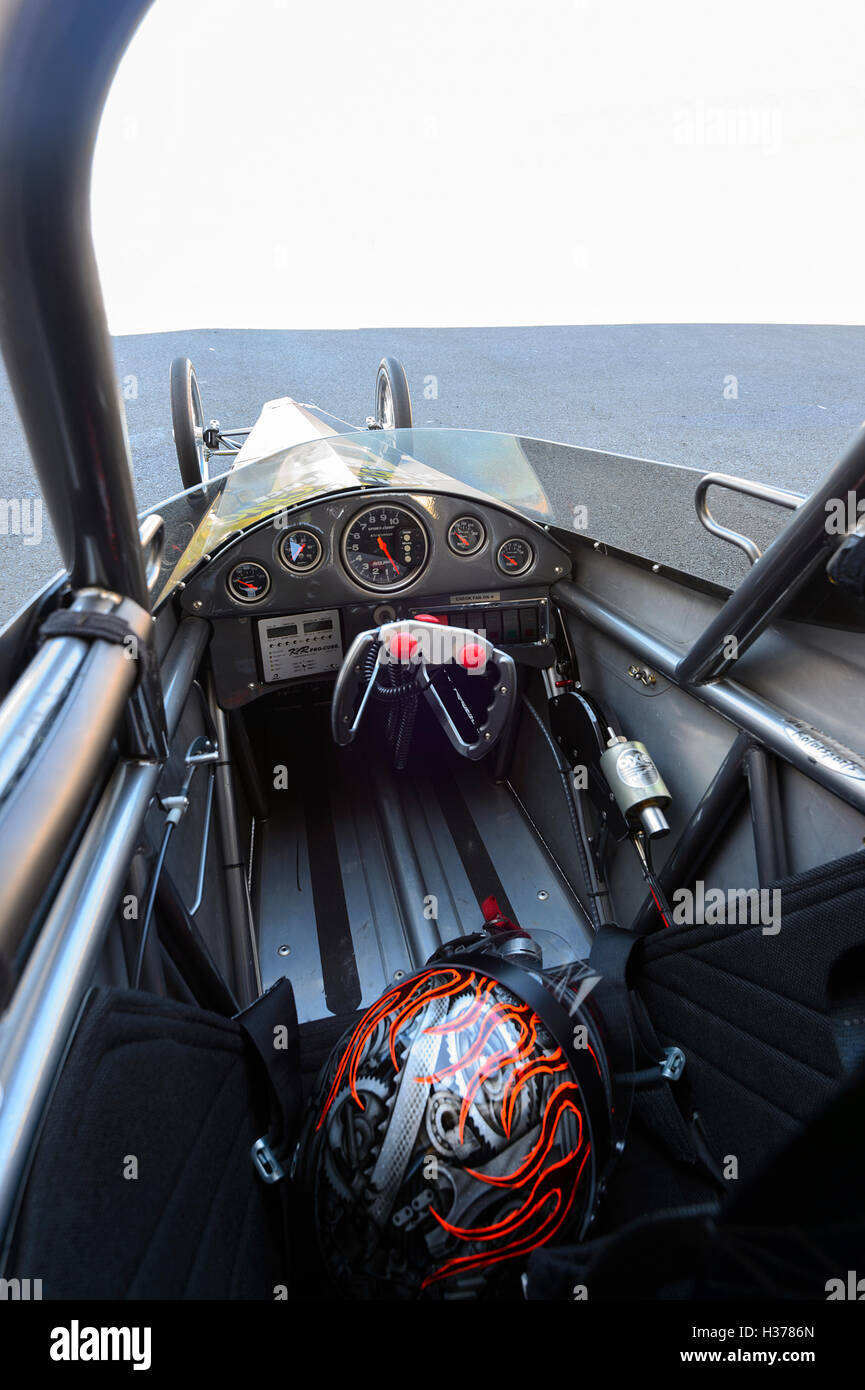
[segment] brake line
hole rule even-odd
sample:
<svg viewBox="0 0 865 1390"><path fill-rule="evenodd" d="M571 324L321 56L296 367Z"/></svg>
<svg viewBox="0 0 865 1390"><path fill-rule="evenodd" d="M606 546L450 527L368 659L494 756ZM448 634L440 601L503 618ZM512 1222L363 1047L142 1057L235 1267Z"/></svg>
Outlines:
<svg viewBox="0 0 865 1390"><path fill-rule="evenodd" d="M521 699L534 719L552 753L561 778L580 861L580 865L587 888L589 903L589 915L595 929L599 930L606 920L614 920L612 916L605 920L601 911L601 900L605 901L608 911L613 912L609 890L601 885L591 856L582 805L575 796L571 781L571 769L564 764L560 751L540 715L524 693Z"/></svg>
<svg viewBox="0 0 865 1390"><path fill-rule="evenodd" d="M673 916L668 899L654 869L651 852L651 840L638 831L630 836L639 859L643 876L665 928L673 926Z"/></svg>

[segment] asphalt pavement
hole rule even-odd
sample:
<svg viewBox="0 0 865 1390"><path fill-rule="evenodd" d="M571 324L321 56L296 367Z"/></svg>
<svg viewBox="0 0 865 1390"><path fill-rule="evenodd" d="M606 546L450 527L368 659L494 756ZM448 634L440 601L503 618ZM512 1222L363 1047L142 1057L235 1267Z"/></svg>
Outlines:
<svg viewBox="0 0 865 1390"><path fill-rule="evenodd" d="M541 480L564 515L588 493L609 503L594 514L609 518L613 545L648 536L644 554L733 583L745 570L744 556L699 531L690 501L698 473L718 469L806 493L816 485L865 416L865 327L692 325L621 326L470 329L387 328L338 331L205 330L121 337L114 342L117 372L127 416L137 497L143 510L180 489L168 402L168 366L173 355L188 355L197 368L205 412L227 427L253 424L263 401L284 394L315 404L360 427L371 410L375 371L382 354L397 356L406 366L417 424L498 430L570 443L601 452L586 459L589 478L583 490L572 477L546 476ZM5 516L14 519L15 509L0 505L0 622L5 621L60 564L47 514L39 538L32 506L38 488L5 374L0 376L0 503L17 502L27 534L3 534ZM683 498L681 513L671 514L668 490L654 487L640 459L654 459L697 471L670 479Z"/></svg>

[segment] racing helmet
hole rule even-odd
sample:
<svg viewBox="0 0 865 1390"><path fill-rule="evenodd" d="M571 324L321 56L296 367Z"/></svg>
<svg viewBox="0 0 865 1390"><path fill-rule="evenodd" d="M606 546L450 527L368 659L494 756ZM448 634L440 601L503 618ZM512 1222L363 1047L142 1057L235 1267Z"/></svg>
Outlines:
<svg viewBox="0 0 865 1390"><path fill-rule="evenodd" d="M321 1261L332 1285L347 1299L466 1298L517 1290L527 1254L555 1237L581 1238L592 1219L601 1182L626 1118L626 1103L616 1106L603 1017L596 1004L598 977L582 963L545 972L530 955L503 958L487 950L438 960L389 989L340 1041L323 1070L300 1136L295 1165Z"/></svg>

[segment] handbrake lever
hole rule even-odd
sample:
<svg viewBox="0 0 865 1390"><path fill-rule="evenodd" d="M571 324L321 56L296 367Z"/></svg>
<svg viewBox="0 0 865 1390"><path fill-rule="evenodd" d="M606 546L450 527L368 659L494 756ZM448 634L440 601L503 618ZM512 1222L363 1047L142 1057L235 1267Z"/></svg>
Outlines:
<svg viewBox="0 0 865 1390"><path fill-rule="evenodd" d="M392 663L412 672L420 692L427 701L453 747L468 760L479 760L493 747L506 726L516 700L516 668L512 658L474 631L415 619L392 622L359 634L352 643L337 677L331 708L331 727L334 740L341 747L353 742L382 667ZM474 741L464 739L432 681L440 669L457 665L470 675L491 675L490 700ZM375 651L374 661L370 662L370 652Z"/></svg>

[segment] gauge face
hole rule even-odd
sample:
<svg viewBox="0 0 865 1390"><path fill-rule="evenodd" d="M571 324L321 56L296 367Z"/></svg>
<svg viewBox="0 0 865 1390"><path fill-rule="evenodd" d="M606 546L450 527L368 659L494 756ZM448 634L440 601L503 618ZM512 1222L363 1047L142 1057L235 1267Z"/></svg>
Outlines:
<svg viewBox="0 0 865 1390"><path fill-rule="evenodd" d="M291 572L301 574L308 573L319 565L323 556L323 549L321 539L317 533L307 527L296 527L287 531L279 541L278 552L282 564Z"/></svg>
<svg viewBox="0 0 865 1390"><path fill-rule="evenodd" d="M249 561L239 563L230 571L226 583L230 596L243 603L255 603L264 597L270 589L271 583L270 576L265 568L257 562Z"/></svg>
<svg viewBox="0 0 865 1390"><path fill-rule="evenodd" d="M465 516L454 521L448 530L447 536L448 546L456 555L469 556L476 554L484 544L486 534L483 525L477 518L470 516Z"/></svg>
<svg viewBox="0 0 865 1390"><path fill-rule="evenodd" d="M407 586L419 577L426 564L428 545L426 530L415 516L403 508L381 504L364 510L351 521L343 537L343 557L347 568L354 580L363 587L375 591L393 591Z"/></svg>
<svg viewBox="0 0 865 1390"><path fill-rule="evenodd" d="M496 558L497 567L505 574L515 576L525 573L534 563L534 552L532 546L524 539L517 537L508 540L499 547Z"/></svg>

